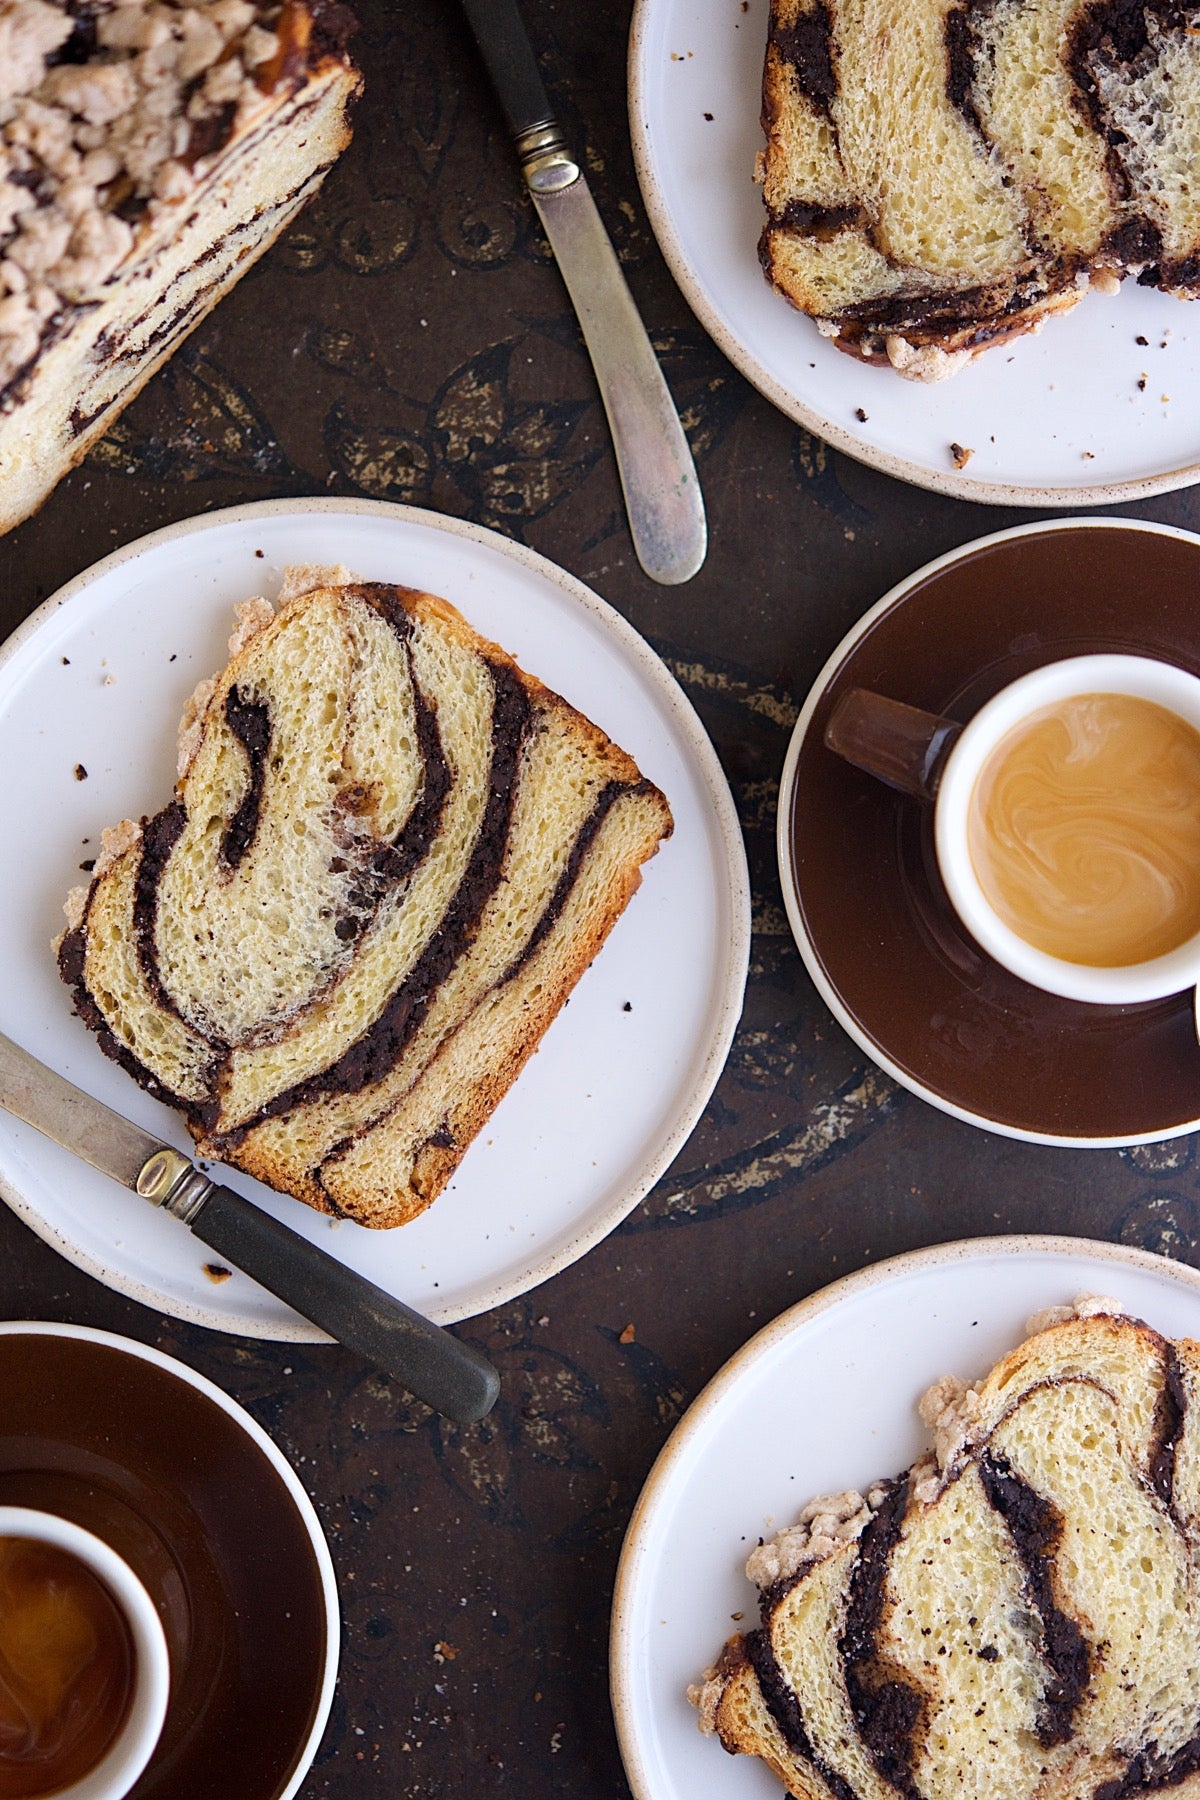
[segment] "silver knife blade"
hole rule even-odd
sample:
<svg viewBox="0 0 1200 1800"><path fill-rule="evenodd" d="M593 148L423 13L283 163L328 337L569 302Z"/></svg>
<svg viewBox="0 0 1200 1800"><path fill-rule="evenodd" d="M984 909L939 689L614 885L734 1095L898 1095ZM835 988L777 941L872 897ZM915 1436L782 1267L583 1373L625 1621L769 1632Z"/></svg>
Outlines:
<svg viewBox="0 0 1200 1800"><path fill-rule="evenodd" d="M662 584L687 582L702 567L707 547L705 510L693 460L669 389L583 173L551 193L530 190L583 331L609 421L635 549L646 573Z"/></svg>
<svg viewBox="0 0 1200 1800"><path fill-rule="evenodd" d="M138 1177L149 1159L170 1146L85 1093L0 1033L0 1106L136 1193Z"/></svg>

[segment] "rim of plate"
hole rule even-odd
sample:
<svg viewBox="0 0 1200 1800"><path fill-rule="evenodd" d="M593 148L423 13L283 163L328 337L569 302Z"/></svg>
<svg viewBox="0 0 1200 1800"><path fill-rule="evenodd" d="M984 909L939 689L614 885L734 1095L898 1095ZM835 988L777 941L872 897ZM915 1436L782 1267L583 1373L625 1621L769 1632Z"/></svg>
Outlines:
<svg viewBox="0 0 1200 1800"><path fill-rule="evenodd" d="M635 1800L657 1800L636 1735L631 1670L636 1651L633 1635L634 1592L647 1554L640 1540L661 1493L679 1461L729 1393L758 1361L772 1352L780 1342L851 1295L871 1290L909 1271L946 1266L988 1256L1078 1256L1162 1273L1165 1269L1200 1295L1200 1270L1133 1246L1056 1234L1007 1234L1001 1236L960 1239L899 1254L834 1280L784 1311L737 1350L699 1392L660 1450L646 1478L626 1528L614 1583L609 1644L610 1695L623 1765Z"/></svg>
<svg viewBox="0 0 1200 1800"><path fill-rule="evenodd" d="M992 1120L932 1091L895 1063L859 1025L829 981L804 924L794 880L790 850L790 820L795 778L801 748L814 712L839 667L880 617L927 578L978 550L1025 536L1078 529L1134 530L1181 539L1200 548L1200 534L1167 524L1133 519L1087 516L1030 522L973 539L923 565L892 588L865 613L837 645L812 684L791 734L781 776L776 828L776 854L785 907L791 931L811 979L841 1027L883 1072L936 1109L977 1127L1024 1142L1084 1150L1120 1148L1165 1141L1200 1130L1200 1113L1192 1121L1164 1130L1128 1136L1083 1137L1042 1133Z"/></svg>
<svg viewBox="0 0 1200 1800"><path fill-rule="evenodd" d="M687 303L725 356L776 408L844 454L889 475L934 492L984 504L1049 508L1130 503L1200 482L1200 460L1158 474L1110 484L1064 488L984 482L956 470L936 470L858 438L838 422L822 414L781 383L747 345L712 299L686 254L656 170L647 95L649 83L646 66L652 14L664 0L635 0L628 52L628 111L635 167L644 204L658 245Z"/></svg>
<svg viewBox="0 0 1200 1800"><path fill-rule="evenodd" d="M218 1405L242 1430L278 1473L306 1529L318 1567L326 1613L326 1642L323 1674L314 1720L294 1768L276 1800L293 1800L315 1757L331 1711L339 1663L341 1616L335 1575L328 1544L312 1502L296 1474L278 1446L241 1405L208 1378L153 1346L98 1328L51 1321L0 1321L0 1336L25 1335L68 1337L105 1346L152 1363L182 1381Z"/></svg>
<svg viewBox="0 0 1200 1800"><path fill-rule="evenodd" d="M90 585L119 567L182 537L258 519L308 513L372 516L434 529L506 555L533 574L552 583L598 621L661 694L703 780L719 830L731 915L725 958L726 977L713 1006L711 1043L698 1077L670 1127L620 1198L589 1225L519 1274L486 1290L466 1309L430 1310L429 1317L444 1325L479 1316L518 1297L564 1270L605 1239L653 1188L692 1133L723 1070L743 1006L751 939L751 898L745 846L732 794L714 747L688 696L652 647L619 611L576 577L541 554L489 528L422 508L352 497L316 496L246 503L177 521L129 542L88 567L43 601L0 645L0 678L11 660L62 607ZM180 1320L222 1332L267 1341L318 1343L332 1340L303 1320L295 1324L214 1314L195 1302L174 1299L164 1310L164 1293L116 1270L71 1242L0 1175L0 1196L43 1241L107 1287Z"/></svg>

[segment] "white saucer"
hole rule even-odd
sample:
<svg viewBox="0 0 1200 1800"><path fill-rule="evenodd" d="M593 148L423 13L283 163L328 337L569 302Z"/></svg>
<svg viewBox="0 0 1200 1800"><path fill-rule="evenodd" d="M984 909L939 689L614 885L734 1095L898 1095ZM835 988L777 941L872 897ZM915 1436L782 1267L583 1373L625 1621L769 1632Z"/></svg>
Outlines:
<svg viewBox="0 0 1200 1800"><path fill-rule="evenodd" d="M834 1283L781 1315L732 1358L697 1398L660 1452L628 1527L615 1588L610 1656L612 1698L625 1770L637 1800L779 1800L780 1786L757 1759L727 1756L716 1740L703 1738L685 1694L733 1631L757 1625L757 1597L742 1568L755 1542L792 1522L814 1495L858 1487L907 1467L927 1442L914 1410L924 1387L946 1372L976 1378L1022 1338L1029 1315L1087 1292L1109 1295L1168 1336L1200 1335L1200 1271L1134 1249L1071 1238L1025 1236L958 1242L894 1258Z"/></svg>
<svg viewBox="0 0 1200 1800"><path fill-rule="evenodd" d="M580 582L520 545L467 523L380 502L322 499L260 503L187 521L117 551L43 604L0 651L0 763L10 775L0 803L8 860L0 907L7 976L0 1002L0 1030L98 1098L187 1148L183 1125L106 1059L73 1014L50 949L67 889L85 879L78 866L98 853L101 827L157 810L171 793L177 716L197 680L223 667L234 602L257 592L273 595L284 563L345 563L363 576L438 592L627 748L670 799L676 827L610 939L436 1205L407 1227L384 1233L332 1222L238 1174L233 1184L374 1282L443 1323L475 1314L518 1295L563 1268L612 1230L658 1179L689 1135L721 1072L741 1007L749 950L749 890L742 839L728 787L708 738L673 677L629 624ZM240 1273L214 1286L203 1247L183 1228L24 1126L0 1116L0 1192L42 1237L108 1285L175 1316L246 1335L311 1341L321 1334Z"/></svg>

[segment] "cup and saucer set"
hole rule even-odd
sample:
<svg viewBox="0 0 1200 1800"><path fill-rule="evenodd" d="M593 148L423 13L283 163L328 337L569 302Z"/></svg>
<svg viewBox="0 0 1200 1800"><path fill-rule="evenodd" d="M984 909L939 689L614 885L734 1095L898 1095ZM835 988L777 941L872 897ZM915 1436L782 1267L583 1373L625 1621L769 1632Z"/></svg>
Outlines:
<svg viewBox="0 0 1200 1800"><path fill-rule="evenodd" d="M1020 527L970 543L919 570L881 599L836 648L807 698L788 750L779 806L778 853L788 916L804 961L829 1007L852 1038L896 1080L938 1108L975 1125L1026 1141L1076 1147L1117 1147L1166 1138L1200 1128L1200 1057L1193 1002L1200 951L1189 940L1153 966L1101 967L1035 952L997 918L971 877L965 817L974 780L1000 736L1069 693L1137 693L1200 727L1199 539L1181 530L1128 520L1082 518ZM924 755L927 790L940 778L936 807L919 797ZM903 703L888 727L887 701Z"/></svg>

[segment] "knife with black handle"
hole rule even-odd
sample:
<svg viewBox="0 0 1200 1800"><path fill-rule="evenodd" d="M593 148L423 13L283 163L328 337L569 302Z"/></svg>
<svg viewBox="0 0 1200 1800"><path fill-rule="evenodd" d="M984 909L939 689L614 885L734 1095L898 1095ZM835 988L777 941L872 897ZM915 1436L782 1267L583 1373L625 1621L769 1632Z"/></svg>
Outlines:
<svg viewBox="0 0 1200 1800"><path fill-rule="evenodd" d="M211 1181L188 1157L91 1097L0 1034L0 1106L188 1226L195 1236L323 1330L397 1380L412 1394L457 1423L473 1423L491 1410L499 1393L499 1373L481 1354L333 1258L232 1189Z"/></svg>
<svg viewBox="0 0 1200 1800"><path fill-rule="evenodd" d="M705 511L694 464L673 400L585 178L553 114L515 0L461 0L504 111L532 199L557 260L585 338L609 422L635 550L645 573L662 584L688 581L703 564L707 545Z"/></svg>

